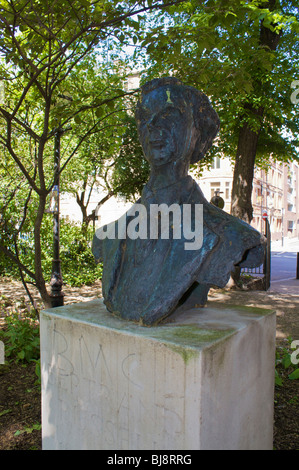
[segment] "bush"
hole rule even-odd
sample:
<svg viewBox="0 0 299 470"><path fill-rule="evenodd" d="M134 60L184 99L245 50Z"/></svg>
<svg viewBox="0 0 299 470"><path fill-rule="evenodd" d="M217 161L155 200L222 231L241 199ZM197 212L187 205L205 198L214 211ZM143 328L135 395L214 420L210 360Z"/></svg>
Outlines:
<svg viewBox="0 0 299 470"><path fill-rule="evenodd" d="M81 226L66 224L66 222L62 222L61 227L61 247L60 254L62 273L63 279L65 283L72 286L91 285L98 279L102 277L102 265L98 265L95 263L93 255L91 251L91 246L92 230L88 234L88 240L82 235Z"/></svg>
<svg viewBox="0 0 299 470"><path fill-rule="evenodd" d="M35 384L41 387L40 356L40 338L39 323L36 319L34 310L28 310L27 306L23 301L15 303L3 295L0 298L0 309L4 314L4 328L0 330L0 338L5 344L5 360L24 364L34 362L35 364L35 373L37 377Z"/></svg>
<svg viewBox="0 0 299 470"><path fill-rule="evenodd" d="M37 321L32 318L32 315L28 314L27 316L21 315L19 311L15 309L10 313L6 313L5 320L5 327L3 331L1 331L1 336L5 343L5 358L12 359L18 362L29 362L38 360L40 356L40 346L39 325Z"/></svg>
<svg viewBox="0 0 299 470"><path fill-rule="evenodd" d="M71 286L91 285L102 276L102 266L95 263L91 250L91 241L93 234L92 228L88 230L87 239L83 236L81 225L66 222L63 218L60 223L60 255L62 275L64 282ZM42 240L42 263L45 280L49 282L51 278L53 251L53 218L51 214L45 214L42 226L41 234ZM30 270L34 271L34 252L33 248L34 242L33 235L33 231L22 233L19 239L19 255L21 260ZM11 276L19 279L19 272L17 265L0 253L0 275Z"/></svg>

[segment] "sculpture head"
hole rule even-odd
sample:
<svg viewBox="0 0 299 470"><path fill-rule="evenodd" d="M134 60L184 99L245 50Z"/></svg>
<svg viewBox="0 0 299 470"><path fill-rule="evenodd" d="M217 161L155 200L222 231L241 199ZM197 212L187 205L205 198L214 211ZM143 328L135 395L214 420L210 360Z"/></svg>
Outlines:
<svg viewBox="0 0 299 470"><path fill-rule="evenodd" d="M146 158L152 166L157 167L182 160L188 164L195 163L204 157L211 145L219 130L219 119L208 98L200 91L192 87L184 85L181 81L173 77L169 77L152 80L143 86L141 97L137 105L135 114L140 141Z"/></svg>

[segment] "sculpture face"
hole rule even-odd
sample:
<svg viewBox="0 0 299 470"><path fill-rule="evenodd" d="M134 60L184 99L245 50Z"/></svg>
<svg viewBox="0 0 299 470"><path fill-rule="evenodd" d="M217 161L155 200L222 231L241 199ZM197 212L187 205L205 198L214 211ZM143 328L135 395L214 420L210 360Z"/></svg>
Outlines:
<svg viewBox="0 0 299 470"><path fill-rule="evenodd" d="M176 95L172 88L166 87L162 87L147 94L142 103L142 110L138 127L140 139L146 159L148 160L152 167L158 167L181 159L186 158L190 143L193 125L192 114L181 97Z"/></svg>
<svg viewBox="0 0 299 470"><path fill-rule="evenodd" d="M149 162L153 166L160 166L166 164L175 159L178 149L177 136L179 128L183 125L183 120L180 111L174 108L167 108L157 113L145 124L142 136L142 143L145 155Z"/></svg>

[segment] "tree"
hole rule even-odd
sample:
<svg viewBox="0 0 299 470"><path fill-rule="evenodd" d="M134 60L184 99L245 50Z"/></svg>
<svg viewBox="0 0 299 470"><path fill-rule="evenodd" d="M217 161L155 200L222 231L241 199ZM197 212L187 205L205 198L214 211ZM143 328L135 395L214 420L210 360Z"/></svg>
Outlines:
<svg viewBox="0 0 299 470"><path fill-rule="evenodd" d="M149 165L143 154L143 150L139 141L135 119L132 114L127 114L124 119L125 131L122 137L122 141L119 152L114 162L111 177L111 184L114 192L123 196L128 200L135 201L140 195L144 185L149 176ZM132 104L132 109L135 109L135 104Z"/></svg>
<svg viewBox="0 0 299 470"><path fill-rule="evenodd" d="M100 132L92 132L77 150L75 159L70 161L63 173L61 181L61 188L63 192L73 195L82 212L82 232L86 237L88 227L98 209L114 194L109 182L109 172L122 141L122 135L124 131L123 120L126 114L127 103L119 99L115 108L115 102L111 101L92 112L87 120L76 117L78 132L87 131L91 124L95 124L99 117L105 116L105 123ZM108 82L110 92L121 93L125 78L115 65L112 71L102 64L98 64L96 58L91 68L90 57L76 72L72 73L64 83L65 90L67 90L67 96L72 96L72 100L85 101L84 97L94 95L95 101L107 87ZM96 209L91 212L88 208L92 191L96 188L101 188L105 194L98 202ZM75 147L77 138L73 136L71 140L69 138L67 145ZM75 82L76 86L72 86Z"/></svg>
<svg viewBox="0 0 299 470"><path fill-rule="evenodd" d="M186 83L202 89L211 99L220 116L221 128L219 139L214 150L232 158L235 162L232 198L232 213L248 222L252 220L252 209L251 200L253 175L255 165L268 164L270 156L283 161L287 161L298 157L299 120L291 100L291 84L299 67L298 8L294 1L274 0L235 1L210 0L186 3L170 9L168 20L159 16L154 33L155 42L150 35L144 38L143 46L147 46L147 52L152 61L151 75L174 73Z"/></svg>
<svg viewBox="0 0 299 470"><path fill-rule="evenodd" d="M6 193L1 209L1 229L0 250L7 258L16 263L21 273L30 277L38 289L46 306L51 306L51 295L47 289L42 267L41 230L48 198L54 185L57 171L61 174L70 162L76 156L81 145L94 133L103 131L107 115L106 106L112 106L108 111L108 116L116 111L113 104L126 93L121 90L110 89L109 84L100 92L86 93L83 102L66 95L64 87L67 77L79 70L83 61L108 38L122 42L128 34L138 35L137 15L178 2L151 1L143 2L105 0L101 2L86 0L66 0L54 1L42 0L38 2L23 0L0 0L0 79L5 85L5 102L0 106L1 150L12 166L11 175L7 176L5 165L1 170L5 172L7 185L10 190ZM33 223L34 242L32 249L34 256L34 270L29 269L18 257L18 242L20 234L29 220L28 215L30 211ZM73 145L66 148L59 170L53 168L53 141L58 128L71 134ZM19 207L13 223L4 215L13 213L9 208L9 201L13 203L16 193L16 174L24 192L23 207ZM62 136L65 143L67 133ZM75 81L72 90L76 91ZM82 122L90 124L85 126Z"/></svg>
<svg viewBox="0 0 299 470"><path fill-rule="evenodd" d="M273 96L273 81L269 76L269 72L274 74L274 69L277 65L277 53L278 47L284 33L282 24L275 21L279 21L277 12L278 2L275 0L269 0L262 5L269 11L263 13L259 28L258 48L265 59L269 69L268 74L263 64L258 63L251 74L252 91L243 103L243 114L241 117L241 125L239 130L233 181L232 196L232 214L250 223L253 217L253 211L251 199L255 162L258 148L259 138L264 125L264 120L267 119L266 106L269 101ZM285 107L289 108L288 102ZM271 121L267 123L271 126ZM274 89L274 93L278 91ZM282 128L277 132L282 131Z"/></svg>

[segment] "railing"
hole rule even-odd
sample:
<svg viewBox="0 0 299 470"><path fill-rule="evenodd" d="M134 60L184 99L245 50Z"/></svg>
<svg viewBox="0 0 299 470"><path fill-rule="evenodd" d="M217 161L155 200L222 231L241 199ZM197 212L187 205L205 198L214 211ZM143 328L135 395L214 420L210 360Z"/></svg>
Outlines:
<svg viewBox="0 0 299 470"><path fill-rule="evenodd" d="M264 219L265 223L265 236L267 241L263 264L255 268L242 268L240 273L247 273L251 274L262 275L263 283L263 287L266 292L270 288L271 280L271 235L270 226L268 218Z"/></svg>

